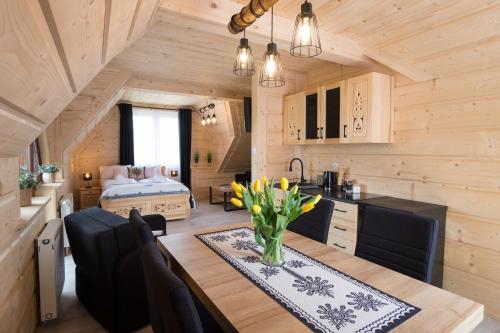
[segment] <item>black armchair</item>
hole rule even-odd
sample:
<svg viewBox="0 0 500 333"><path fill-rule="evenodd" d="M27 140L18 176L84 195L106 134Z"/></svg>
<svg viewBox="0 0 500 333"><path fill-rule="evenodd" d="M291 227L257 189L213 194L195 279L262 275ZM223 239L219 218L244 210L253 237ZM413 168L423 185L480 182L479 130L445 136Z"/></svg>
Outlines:
<svg viewBox="0 0 500 333"><path fill-rule="evenodd" d="M127 219L99 208L93 207L65 216L65 225L75 264L76 293L80 301L94 318L105 328L112 332L131 332L149 324L145 284L134 233L131 225ZM153 230L165 230L166 222L162 216L144 216L145 221L150 223Z"/></svg>

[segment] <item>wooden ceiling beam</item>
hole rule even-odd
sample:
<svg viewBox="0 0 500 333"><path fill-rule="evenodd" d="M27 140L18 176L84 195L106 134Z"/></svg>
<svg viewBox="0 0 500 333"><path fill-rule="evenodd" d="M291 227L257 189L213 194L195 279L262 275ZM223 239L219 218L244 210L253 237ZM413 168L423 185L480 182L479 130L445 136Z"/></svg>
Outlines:
<svg viewBox="0 0 500 333"><path fill-rule="evenodd" d="M228 29L232 34L236 34L241 32L256 21L260 17L264 14L280 0L250 0L250 2L245 6L237 13L232 16L228 25Z"/></svg>
<svg viewBox="0 0 500 333"><path fill-rule="evenodd" d="M405 63L380 51L360 44L356 41L340 34L333 33L320 29L322 53L316 58L348 66L364 68L371 70L386 72L390 70L397 72L417 82L433 79L432 75L421 70L412 64ZM220 25L222 29L212 29L211 33L227 36L227 19L242 8L238 3L228 0L168 0L161 3L162 8L173 12L199 20ZM274 20L274 31L275 41L281 51L289 52L289 46L293 32L294 22L289 19L275 15ZM269 21L262 18L259 22L255 22L246 29L250 42L265 45L269 42Z"/></svg>

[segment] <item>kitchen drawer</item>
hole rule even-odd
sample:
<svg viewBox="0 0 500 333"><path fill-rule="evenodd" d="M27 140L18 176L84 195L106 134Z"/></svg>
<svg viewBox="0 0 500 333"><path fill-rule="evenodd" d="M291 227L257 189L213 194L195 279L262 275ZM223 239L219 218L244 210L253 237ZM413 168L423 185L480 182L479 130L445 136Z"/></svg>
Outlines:
<svg viewBox="0 0 500 333"><path fill-rule="evenodd" d="M334 241L340 238L351 242L356 242L357 235L357 231L356 229L352 227L348 227L340 224L335 223L330 226L329 235L329 239L331 236Z"/></svg>
<svg viewBox="0 0 500 333"><path fill-rule="evenodd" d="M340 250L349 254L354 255L356 243L346 240L338 238L333 240L328 239L328 245L329 245L336 249Z"/></svg>
<svg viewBox="0 0 500 333"><path fill-rule="evenodd" d="M350 204L343 202L339 201L335 201L335 205L333 214L334 222L336 218L340 218L344 220L352 221L357 222L358 214L358 205L356 204Z"/></svg>

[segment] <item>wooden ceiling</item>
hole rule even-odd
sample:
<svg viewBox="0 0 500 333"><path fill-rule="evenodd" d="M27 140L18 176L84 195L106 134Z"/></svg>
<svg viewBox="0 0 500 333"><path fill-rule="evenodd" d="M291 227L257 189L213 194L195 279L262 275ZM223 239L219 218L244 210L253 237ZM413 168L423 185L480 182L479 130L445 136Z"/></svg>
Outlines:
<svg viewBox="0 0 500 333"><path fill-rule="evenodd" d="M71 0L5 0L0 2L0 118L5 130L0 132L0 157L15 156L29 143L35 139L40 133L64 108L94 78L110 59L143 34L159 4L159 0Z"/></svg>
<svg viewBox="0 0 500 333"><path fill-rule="evenodd" d="M237 91L241 96L249 95L251 82L249 78L235 76L232 71L237 46L241 37L229 34L225 28L215 23L197 20L166 9L162 8L157 13L156 22L147 33L130 47L115 58L109 65L115 68L133 71L137 76L151 78L166 81L173 81L180 85L194 85L220 89ZM305 73L313 69L326 68L333 65L323 60L313 59L299 59L291 56L287 53L282 53L282 59L287 70ZM251 42L256 63L260 64L265 49L264 45Z"/></svg>

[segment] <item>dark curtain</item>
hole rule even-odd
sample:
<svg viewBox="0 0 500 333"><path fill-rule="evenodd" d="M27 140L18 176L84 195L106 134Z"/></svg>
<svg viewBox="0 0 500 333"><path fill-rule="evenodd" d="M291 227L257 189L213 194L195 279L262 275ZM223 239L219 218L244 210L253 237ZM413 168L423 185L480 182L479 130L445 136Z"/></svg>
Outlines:
<svg viewBox="0 0 500 333"><path fill-rule="evenodd" d="M119 104L120 118L120 165L134 165L134 150L133 127L133 113L131 104L123 103Z"/></svg>
<svg viewBox="0 0 500 333"><path fill-rule="evenodd" d="M37 173L38 167L41 163L40 149L39 146L38 137L34 142L29 145L28 150L28 160L27 162L29 171L32 173Z"/></svg>
<svg viewBox="0 0 500 333"><path fill-rule="evenodd" d="M190 170L191 154L191 145L192 123L192 109L179 109L179 133L180 155L180 168L181 182L190 189L191 187L191 174Z"/></svg>

